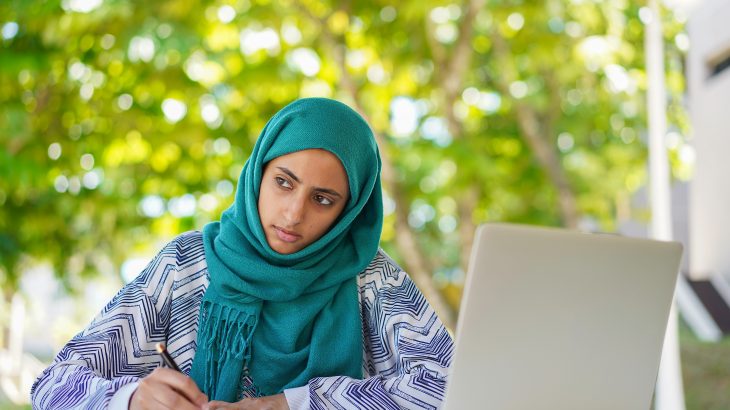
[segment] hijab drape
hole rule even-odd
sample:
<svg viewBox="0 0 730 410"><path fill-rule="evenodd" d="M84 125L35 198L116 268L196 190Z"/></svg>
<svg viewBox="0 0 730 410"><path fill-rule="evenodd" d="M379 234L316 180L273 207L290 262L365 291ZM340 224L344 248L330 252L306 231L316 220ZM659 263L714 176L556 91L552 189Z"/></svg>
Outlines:
<svg viewBox="0 0 730 410"><path fill-rule="evenodd" d="M362 377L362 334L356 277L369 263L377 252L383 219L379 152L371 130L361 116L343 103L323 98L306 98L289 104L271 118L262 131L240 175L234 202L222 215L221 221L205 225L203 232L205 253L211 281L202 301L196 351L190 375L211 400L237 401L245 387L240 384L247 371L256 385L256 394L267 395L279 393L287 388L302 386L313 377L341 375L357 378ZM334 154L341 162L347 174L350 196L339 218L323 236L303 249L291 254L280 254L269 247L258 215L258 195L265 164L277 157L305 149L324 149Z"/></svg>

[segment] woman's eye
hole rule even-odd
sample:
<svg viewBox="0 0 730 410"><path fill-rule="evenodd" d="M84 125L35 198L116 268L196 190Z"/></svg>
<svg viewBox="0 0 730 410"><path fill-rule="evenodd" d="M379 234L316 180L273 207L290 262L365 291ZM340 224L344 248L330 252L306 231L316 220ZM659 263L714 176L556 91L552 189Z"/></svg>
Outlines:
<svg viewBox="0 0 730 410"><path fill-rule="evenodd" d="M291 183L290 185L289 181L284 178L280 177L276 176L278 177L275 177L276 184L284 188L291 188Z"/></svg>
<svg viewBox="0 0 730 410"><path fill-rule="evenodd" d="M333 202L328 198L324 196L320 195L315 195L314 200L315 198L315 201L322 205L331 205Z"/></svg>

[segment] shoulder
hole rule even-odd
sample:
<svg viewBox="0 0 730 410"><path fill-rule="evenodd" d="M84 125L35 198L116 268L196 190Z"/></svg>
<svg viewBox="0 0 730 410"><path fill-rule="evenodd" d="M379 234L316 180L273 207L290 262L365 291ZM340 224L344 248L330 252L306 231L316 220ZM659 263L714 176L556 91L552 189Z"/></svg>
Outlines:
<svg viewBox="0 0 730 410"><path fill-rule="evenodd" d="M410 281L410 279L405 271L382 249L378 249L378 251L366 268L359 274L358 281L361 287L367 284L377 283L379 287L384 285L391 286L401 286Z"/></svg>
<svg viewBox="0 0 730 410"><path fill-rule="evenodd" d="M180 250L195 250L203 248L203 237L202 232L196 230L194 231L188 231L178 235L169 242L166 248L172 248Z"/></svg>
<svg viewBox="0 0 730 410"><path fill-rule="evenodd" d="M189 231L181 234L171 240L160 252L159 257L174 257L175 263L180 266L185 266L192 262L197 262L205 259L204 247L203 242L203 237L201 231Z"/></svg>
<svg viewBox="0 0 730 410"><path fill-rule="evenodd" d="M163 283L167 283L190 275L194 275L199 272L204 274L207 270L207 266L202 237L202 233L198 231L190 231L179 235L166 244L158 253L156 256L138 276L134 279L133 283L147 287L151 286L158 287Z"/></svg>
<svg viewBox="0 0 730 410"><path fill-rule="evenodd" d="M379 248L376 254L367 266L360 274L361 277L365 276L369 276L383 272L396 276L399 273L404 272L402 268L381 248Z"/></svg>
<svg viewBox="0 0 730 410"><path fill-rule="evenodd" d="M178 277L186 278L192 275L194 276L207 275L207 264L202 232L198 231L188 231L177 236L168 244L167 248L174 249L175 255L175 269L178 273Z"/></svg>

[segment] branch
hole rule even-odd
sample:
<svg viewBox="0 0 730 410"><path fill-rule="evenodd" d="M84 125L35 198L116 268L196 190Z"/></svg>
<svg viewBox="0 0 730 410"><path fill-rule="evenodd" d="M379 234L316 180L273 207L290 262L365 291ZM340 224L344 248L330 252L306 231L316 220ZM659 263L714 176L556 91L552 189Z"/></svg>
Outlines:
<svg viewBox="0 0 730 410"><path fill-rule="evenodd" d="M554 74L549 70L542 70L542 75L546 81L547 89L550 94L550 101L544 121L544 127L546 135L555 135L555 126L557 122L562 114L560 91L559 83Z"/></svg>
<svg viewBox="0 0 730 410"><path fill-rule="evenodd" d="M438 42L434 37L432 33L436 30L433 22L432 22L427 14L425 18L426 31L425 36L430 49L433 62L434 62L435 72L437 76L440 76L440 72L439 68L445 66L446 56L446 51L443 45Z"/></svg>
<svg viewBox="0 0 730 410"><path fill-rule="evenodd" d="M476 16L478 12L485 4L485 0L472 0L467 4L464 17L460 26L458 40L448 66L445 80L443 84L446 93L446 102L452 103L448 108L450 112L453 112L453 105L463 86L464 78L466 73L469 68L473 51L471 46L473 34L473 27Z"/></svg>
<svg viewBox="0 0 730 410"><path fill-rule="evenodd" d="M382 165L382 179L385 189L389 192L396 204L396 246L404 259L406 267L410 275L446 327L453 330L455 322L453 311L434 284L431 273L433 270L427 258L422 252L417 242L415 235L408 225L408 212L407 201L403 194L399 183L395 177L395 170L386 150L387 143L382 134L373 130L376 141L380 149ZM341 38L336 38L327 28L325 23L326 19L319 19L303 6L299 5L307 15L323 28L322 34L325 44L332 50L334 59L340 70L339 86L346 91L353 102L355 110L369 123L371 123L368 116L359 100L357 86L348 73L345 61L346 48Z"/></svg>
<svg viewBox="0 0 730 410"><path fill-rule="evenodd" d="M459 28L458 40L448 61L446 60L444 48L433 36L433 25L427 17L427 34L428 42L435 60L436 76L443 90L442 103L446 118L448 131L457 140L463 138L464 131L463 122L457 118L454 112L454 105L463 88L467 71L470 67L473 51L471 46L474 30L474 23L477 13L485 5L485 0L471 0L466 4L464 15ZM461 250L460 255L460 264L465 271L467 269L475 231L475 226L472 215L481 194L480 189L476 184L472 184L462 193L457 210L459 217L459 229Z"/></svg>
<svg viewBox="0 0 730 410"><path fill-rule="evenodd" d="M451 56L446 56L445 48L433 37L433 24L427 16L426 22L427 32L426 34L429 46L434 57L435 73L439 83L444 91L442 102L446 116L448 129L454 138L460 138L463 133L463 124L456 117L453 111L454 105L463 87L465 76L470 66L473 51L471 46L474 21L478 12L485 5L485 0L471 0L466 4L463 18L459 27L458 37Z"/></svg>
<svg viewBox="0 0 730 410"><path fill-rule="evenodd" d="M578 214L575 196L562 168L560 161L546 132L544 125L540 121L539 116L533 107L520 100L513 100L520 130L527 143L540 164L546 172L550 180L558 191L560 212L564 225L574 229L578 223ZM503 68L500 72L502 76L496 77L496 83L501 93L505 96L509 95L509 84L515 80L513 73L517 72L515 68L505 41L497 31L493 30L492 38L494 47L495 56L499 66Z"/></svg>

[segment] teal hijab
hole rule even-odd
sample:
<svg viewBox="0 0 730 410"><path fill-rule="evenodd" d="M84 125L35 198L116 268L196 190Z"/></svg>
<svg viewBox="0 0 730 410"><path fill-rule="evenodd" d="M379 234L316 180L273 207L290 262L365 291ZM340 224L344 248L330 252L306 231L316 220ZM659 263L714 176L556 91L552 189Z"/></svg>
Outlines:
<svg viewBox="0 0 730 410"><path fill-rule="evenodd" d="M206 225L203 230L204 248L211 281L202 301L196 351L190 374L200 388L211 399L235 402L246 389L257 395L272 395L289 388L302 386L315 377L339 375L362 378L362 334L356 278L377 253L383 218L380 178L381 161L373 134L363 118L345 104L324 98L306 98L289 104L271 118L262 131L240 175L234 203L222 214L221 221ZM272 250L268 244L258 215L258 197L264 165L276 157L306 149L325 149L339 158L347 173L350 197L340 217L322 237L296 253L283 255ZM241 384L244 374L250 374L255 386Z"/></svg>

